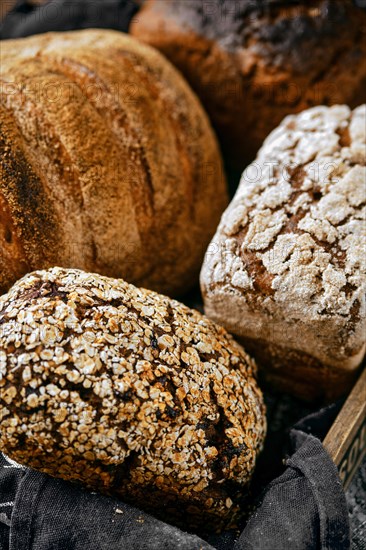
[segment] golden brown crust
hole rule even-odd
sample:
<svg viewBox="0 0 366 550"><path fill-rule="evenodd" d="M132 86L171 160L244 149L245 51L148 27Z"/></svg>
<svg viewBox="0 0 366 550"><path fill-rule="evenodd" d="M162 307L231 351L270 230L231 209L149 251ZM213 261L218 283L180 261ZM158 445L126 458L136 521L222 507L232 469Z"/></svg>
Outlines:
<svg viewBox="0 0 366 550"><path fill-rule="evenodd" d="M112 31L89 30L69 33L53 33L20 40L6 41L1 49L2 61L1 68L2 84L6 106L29 150L28 160L41 176L50 207L62 221L64 236L56 247L59 259L56 263L69 267L73 266L127 279L169 293L182 292L195 282L205 248L214 231L227 200L225 182L219 150L205 114L187 85L174 69L157 53L123 34ZM47 253L39 242L39 256ZM48 265L42 263L31 264L32 269ZM15 280L10 277L2 290Z"/></svg>
<svg viewBox="0 0 366 550"><path fill-rule="evenodd" d="M227 332L200 314L171 299L118 280L74 270L53 268L47 271L35 272L19 281L0 301L0 449L16 461L55 476L82 482L92 488L119 496L167 519L197 527L204 525L218 530L237 519L242 512L240 506L263 442L266 424L262 394L256 384L256 365Z"/></svg>
<svg viewBox="0 0 366 550"><path fill-rule="evenodd" d="M0 290L6 289L11 281L17 279L40 262L39 250L43 248L42 262L46 265L51 265L58 260L54 250L63 242L63 231L56 213L53 209L41 178L35 167L36 162L32 159L29 149L20 132L12 115L2 103L0 109L0 152L1 174L0 201L0 233L1 237L0 258Z"/></svg>
<svg viewBox="0 0 366 550"><path fill-rule="evenodd" d="M301 111L313 105L345 103L353 107L364 101L364 91L366 84L366 13L350 1L317 0L313 2L265 2L248 0L213 2L178 0L148 0L132 23L131 33L160 50L181 70L202 101L218 133L227 156L240 167L253 158L267 135L287 114Z"/></svg>

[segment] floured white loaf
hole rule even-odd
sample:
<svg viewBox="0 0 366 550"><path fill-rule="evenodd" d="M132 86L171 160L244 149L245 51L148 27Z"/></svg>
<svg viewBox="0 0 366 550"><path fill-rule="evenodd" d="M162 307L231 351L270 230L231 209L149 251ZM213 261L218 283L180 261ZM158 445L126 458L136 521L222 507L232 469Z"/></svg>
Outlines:
<svg viewBox="0 0 366 550"><path fill-rule="evenodd" d="M286 118L266 140L255 161L243 174L239 189L225 213L207 252L201 274L201 283L207 315L235 334L255 356L271 381L303 398L333 398L346 391L354 379L365 352L365 297L366 277L365 268L366 105L351 111L347 106L317 107Z"/></svg>

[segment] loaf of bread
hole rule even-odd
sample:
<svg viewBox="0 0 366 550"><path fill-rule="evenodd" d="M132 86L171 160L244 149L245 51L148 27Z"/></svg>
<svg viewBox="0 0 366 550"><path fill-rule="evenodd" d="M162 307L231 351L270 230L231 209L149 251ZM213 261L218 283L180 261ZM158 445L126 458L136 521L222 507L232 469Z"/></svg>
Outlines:
<svg viewBox="0 0 366 550"><path fill-rule="evenodd" d="M131 25L131 33L159 49L180 69L201 99L219 135L227 157L239 167L244 168L246 159L252 160L270 131L276 127L285 116L318 104L346 103L354 107L364 101L366 84L366 10L359 9L352 0L281 1L265 0L148 0Z"/></svg>
<svg viewBox="0 0 366 550"><path fill-rule="evenodd" d="M226 331L197 312L171 299L147 290L137 288L123 281L69 269L53 268L47 271L34 272L15 284L0 300L0 450L18 462L54 476L81 482L94 489L116 495L173 522L219 529L238 518L241 512L240 505L264 439L265 419L262 396L255 379L256 365Z"/></svg>
<svg viewBox="0 0 366 550"><path fill-rule="evenodd" d="M0 293L7 291L14 282L29 271L58 265L78 268L118 277L171 294L183 292L197 280L204 253L227 203L226 187L219 150L207 117L196 98L177 71L157 52L122 33L103 30L86 30L77 32L46 34L24 39L4 41L0 49L1 100L0 105Z"/></svg>
<svg viewBox="0 0 366 550"><path fill-rule="evenodd" d="M346 106L316 107L297 115L290 115L266 140L255 162L245 170L237 193L224 215L217 232L208 249L201 274L201 281L206 314L236 335L263 368L269 380L283 389L306 399L321 398L332 399L347 391L354 380L365 352L366 330L365 307L366 274L365 267L366 233L366 105L352 111Z"/></svg>

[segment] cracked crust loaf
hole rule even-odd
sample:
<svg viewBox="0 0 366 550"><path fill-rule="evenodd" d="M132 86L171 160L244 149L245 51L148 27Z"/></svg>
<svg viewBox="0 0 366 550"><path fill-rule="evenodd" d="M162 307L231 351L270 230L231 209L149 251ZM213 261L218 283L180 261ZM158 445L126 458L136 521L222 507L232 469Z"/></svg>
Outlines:
<svg viewBox="0 0 366 550"><path fill-rule="evenodd" d="M103 30L87 30L65 33L51 33L28 38L1 42L0 55L1 98L0 105L0 293L6 292L16 280L30 271L57 265L79 268L115 277L123 277L131 282L171 294L183 293L197 280L204 253L228 201L221 158L215 137L202 107L181 76L159 53L122 33Z"/></svg>
<svg viewBox="0 0 366 550"><path fill-rule="evenodd" d="M180 69L202 101L220 138L225 153L232 163L243 169L247 160L252 161L267 135L289 114L298 112L315 105L343 103L355 107L364 101L364 92L366 85L366 11L356 7L352 0L315 0L311 1L271 0L148 0L131 25L131 34L157 48Z"/></svg>
<svg viewBox="0 0 366 550"><path fill-rule="evenodd" d="M332 399L347 391L352 383L365 353L366 328L365 324L366 176L366 105L352 111L347 106L317 107L289 117L267 138L254 163L245 170L236 195L223 216L219 228L208 249L201 274L201 282L206 314L237 336L262 367L268 379L283 389L306 399L319 398Z"/></svg>
<svg viewBox="0 0 366 550"><path fill-rule="evenodd" d="M0 298L0 449L17 462L57 477L81 482L94 489L116 495L165 519L197 527L208 526L218 530L236 520L241 513L240 505L265 436L265 417L262 396L256 382L256 365L226 331L199 313L171 299L147 290L137 288L123 281L74 270L53 268L30 274L14 285L8 294Z"/></svg>

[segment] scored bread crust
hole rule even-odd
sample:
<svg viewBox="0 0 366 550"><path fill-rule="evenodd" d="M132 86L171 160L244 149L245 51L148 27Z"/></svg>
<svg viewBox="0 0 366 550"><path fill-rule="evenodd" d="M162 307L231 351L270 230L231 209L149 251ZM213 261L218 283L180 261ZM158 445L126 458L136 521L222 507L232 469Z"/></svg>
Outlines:
<svg viewBox="0 0 366 550"><path fill-rule="evenodd" d="M365 230L366 186L366 105L351 111L347 106L317 107L289 117L267 138L254 163L245 170L238 191L222 218L219 228L207 251L201 274L201 282L206 314L240 338L267 372L268 377L279 382L281 386L305 397L326 396L330 398L346 391L352 381L365 353L365 295L366 283L365 260L366 235Z"/></svg>
<svg viewBox="0 0 366 550"><path fill-rule="evenodd" d="M0 69L1 83L0 128L1 165L0 194L0 239L0 291L5 292L15 280L29 271L58 264L67 267L76 267L126 279L168 293L181 293L195 282L205 249L227 204L226 184L219 149L206 115L193 93L178 72L157 52L122 33L104 30L86 30L66 33L51 33L23 39L6 41L2 44Z"/></svg>
<svg viewBox="0 0 366 550"><path fill-rule="evenodd" d="M262 395L256 383L256 364L226 331L199 313L167 297L130 285L126 282L75 270L53 268L25 276L0 301L0 450L16 461L56 477L82 482L89 487L118 496L151 511L160 517L195 527L219 529L237 520L243 511L240 506L264 439L266 422Z"/></svg>
<svg viewBox="0 0 366 550"><path fill-rule="evenodd" d="M225 155L241 169L254 158L263 141L285 116L318 104L331 104L344 103L354 107L363 102L366 83L366 11L355 6L352 0L320 0L299 2L258 0L147 0L131 25L131 34L160 50L181 71L201 99L221 140Z"/></svg>

